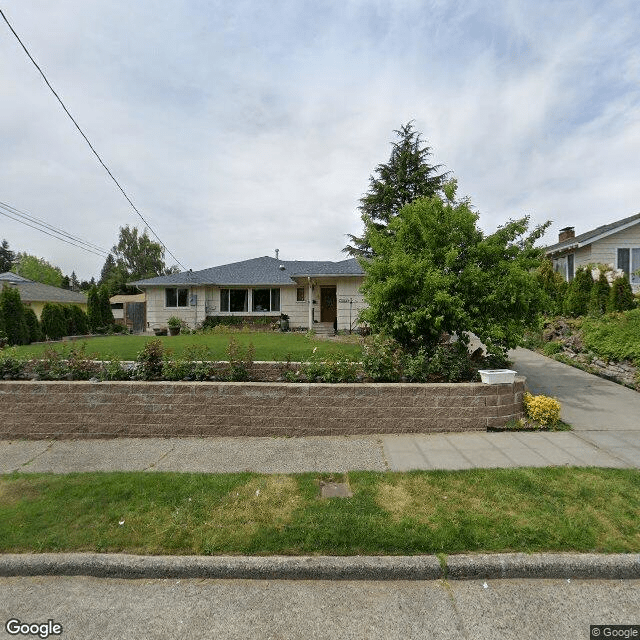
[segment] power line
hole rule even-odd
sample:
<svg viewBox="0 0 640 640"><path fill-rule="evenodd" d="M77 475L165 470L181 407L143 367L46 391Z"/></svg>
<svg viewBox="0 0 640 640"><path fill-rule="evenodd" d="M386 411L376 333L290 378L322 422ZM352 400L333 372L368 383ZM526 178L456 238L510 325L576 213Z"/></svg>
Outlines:
<svg viewBox="0 0 640 640"><path fill-rule="evenodd" d="M31 55L10 23L0 7L0 14L28 57L36 68L51 91L86 142L95 156L136 213L153 234L164 249L185 272L186 269L165 245L150 225L141 214L127 194L106 165L76 121L67 108L50 83L40 67Z"/></svg>
<svg viewBox="0 0 640 640"><path fill-rule="evenodd" d="M43 220L24 211L22 211L6 203L0 201L0 208L4 209L13 215L16 215L44 228L48 229L54 233L85 245L92 250L96 250L101 253L106 254L110 252L107 249L86 241L63 230L55 227Z"/></svg>
<svg viewBox="0 0 640 640"><path fill-rule="evenodd" d="M14 217L5 212L0 209L0 214L8 218L30 227L56 239L99 256L102 257L106 257L108 253L98 253L98 252L65 239L48 232L36 226L22 220L20 218Z"/></svg>

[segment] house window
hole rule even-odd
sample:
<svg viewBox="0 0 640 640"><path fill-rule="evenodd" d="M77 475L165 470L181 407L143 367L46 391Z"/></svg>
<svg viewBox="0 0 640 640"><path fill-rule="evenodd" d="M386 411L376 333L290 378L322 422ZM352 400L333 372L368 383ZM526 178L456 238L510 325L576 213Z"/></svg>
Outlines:
<svg viewBox="0 0 640 640"><path fill-rule="evenodd" d="M298 287L297 290L297 302L304 302L305 300L305 287Z"/></svg>
<svg viewBox="0 0 640 640"><path fill-rule="evenodd" d="M553 265L554 271L559 273L567 283L572 281L574 277L575 261L575 254L570 254L568 255L553 259Z"/></svg>
<svg viewBox="0 0 640 640"><path fill-rule="evenodd" d="M252 312L259 312L280 311L280 289L276 288L270 289L254 289L252 297Z"/></svg>
<svg viewBox="0 0 640 640"><path fill-rule="evenodd" d="M617 248L617 268L622 270L629 278L632 284L640 284L640 256L640 248Z"/></svg>
<svg viewBox="0 0 640 640"><path fill-rule="evenodd" d="M220 289L220 312L248 312L248 289Z"/></svg>
<svg viewBox="0 0 640 640"><path fill-rule="evenodd" d="M188 307L188 288L165 288L165 307Z"/></svg>

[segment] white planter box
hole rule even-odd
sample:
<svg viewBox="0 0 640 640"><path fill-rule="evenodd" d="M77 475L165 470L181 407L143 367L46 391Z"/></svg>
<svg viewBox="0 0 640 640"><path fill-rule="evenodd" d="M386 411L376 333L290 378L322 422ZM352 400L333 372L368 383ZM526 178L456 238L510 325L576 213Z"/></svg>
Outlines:
<svg viewBox="0 0 640 640"><path fill-rule="evenodd" d="M515 371L504 369L496 369L494 370L479 370L482 382L488 384L494 384L513 383L517 372Z"/></svg>

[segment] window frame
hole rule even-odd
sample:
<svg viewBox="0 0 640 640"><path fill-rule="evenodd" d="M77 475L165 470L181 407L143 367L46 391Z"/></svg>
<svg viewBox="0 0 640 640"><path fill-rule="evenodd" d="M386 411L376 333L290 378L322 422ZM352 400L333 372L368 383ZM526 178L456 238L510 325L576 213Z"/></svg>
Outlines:
<svg viewBox="0 0 640 640"><path fill-rule="evenodd" d="M302 286L304 287L297 287L296 294L296 302L306 302L306 287ZM302 297L300 297L300 292L302 292Z"/></svg>
<svg viewBox="0 0 640 640"><path fill-rule="evenodd" d="M170 309L187 308L190 306L189 293L189 287L165 287L165 308ZM175 292L175 305L169 304L168 295L169 291ZM185 299L184 300L184 304L180 304L181 298ZM182 296L180 292L184 292Z"/></svg>
<svg viewBox="0 0 640 640"><path fill-rule="evenodd" d="M616 269L620 269L628 276L630 284L640 284L640 275L634 275L634 272L640 270L640 246L630 246L626 247L616 247ZM628 271L625 271L620 265L620 252L624 251L627 252L627 259Z"/></svg>

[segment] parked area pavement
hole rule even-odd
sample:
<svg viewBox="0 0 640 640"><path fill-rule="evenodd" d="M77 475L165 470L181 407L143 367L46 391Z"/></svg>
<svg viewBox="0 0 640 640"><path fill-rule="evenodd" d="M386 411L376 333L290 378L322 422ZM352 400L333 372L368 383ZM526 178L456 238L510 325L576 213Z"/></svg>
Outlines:
<svg viewBox="0 0 640 640"><path fill-rule="evenodd" d="M360 436L334 436L287 438L230 437L226 438L135 438L78 440L0 441L0 473L115 471L160 471L216 473L250 471L264 473L345 472L353 470L394 471L445 469L496 468L563 466L640 467L640 431L579 432L464 433Z"/></svg>

